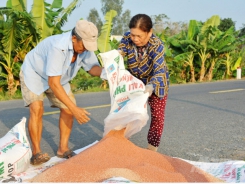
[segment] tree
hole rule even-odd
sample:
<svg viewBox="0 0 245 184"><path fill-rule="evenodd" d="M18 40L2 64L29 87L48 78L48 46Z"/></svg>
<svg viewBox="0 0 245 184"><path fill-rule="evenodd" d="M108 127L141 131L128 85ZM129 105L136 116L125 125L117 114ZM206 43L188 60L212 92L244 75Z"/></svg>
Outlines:
<svg viewBox="0 0 245 184"><path fill-rule="evenodd" d="M175 22L167 21L164 23L164 27L166 27L166 33L170 36L172 36L178 34L182 31L187 31L188 29L188 24L180 21L181 22Z"/></svg>
<svg viewBox="0 0 245 184"><path fill-rule="evenodd" d="M101 10L103 14L104 15L111 10L115 10L116 11L118 16L120 16L122 12L122 5L124 4L124 0L101 0L102 7Z"/></svg>
<svg viewBox="0 0 245 184"><path fill-rule="evenodd" d="M183 30L187 31L188 27L188 24L180 21L181 22L175 22L169 21L169 17L167 15L163 14L158 14L160 15L152 15L151 17L153 25L153 32L156 34L162 33L164 31L168 36L172 36L176 34L178 34Z"/></svg>
<svg viewBox="0 0 245 184"><path fill-rule="evenodd" d="M152 15L151 17L153 25L154 33L160 33L165 29L164 26L164 19L170 19L166 16L168 15L162 14L158 14L160 15Z"/></svg>
<svg viewBox="0 0 245 184"><path fill-rule="evenodd" d="M116 21L114 26L112 27L114 28L112 33L115 35L122 35L126 32L129 31L129 22L131 17L130 13L131 14L130 10L126 10L122 15L121 17L117 17L116 20L118 21Z"/></svg>
<svg viewBox="0 0 245 184"><path fill-rule="evenodd" d="M103 25L103 23L99 15L98 11L94 8L90 10L89 15L87 18L87 20L94 23L98 29L99 34L100 34L102 25Z"/></svg>
<svg viewBox="0 0 245 184"><path fill-rule="evenodd" d="M231 20L233 19L229 18L223 18L225 19L220 19L220 26L219 24L218 29L224 32L228 30L229 28L233 26L235 31L235 22Z"/></svg>
<svg viewBox="0 0 245 184"><path fill-rule="evenodd" d="M126 9L124 13L123 13L121 18L123 19L120 19L124 22L123 27L123 32L127 32L125 31L129 30L129 25L128 27L129 23L129 22L131 18L131 11L127 9L127 11Z"/></svg>
<svg viewBox="0 0 245 184"><path fill-rule="evenodd" d="M238 36L240 37L245 36L245 25L244 23L241 29L240 27L239 34Z"/></svg>
<svg viewBox="0 0 245 184"><path fill-rule="evenodd" d="M126 29L127 32L128 28L128 24L130 20L131 17L130 12L131 14L130 10L126 10L123 14L122 12L123 8L122 7L124 3L124 0L101 0L102 6L101 10L102 10L103 15L104 15L111 10L115 10L117 12L117 16L114 18L113 23L112 33L110 34L117 35L123 35Z"/></svg>
<svg viewBox="0 0 245 184"><path fill-rule="evenodd" d="M123 35L124 33L124 32L128 31L128 24L130 20L131 16L130 13L132 13L128 9L123 12L123 10L122 6L124 2L124 0L101 0L102 6L101 10L104 17L109 10L113 10L117 12L117 16L113 19L113 27L111 33L111 34L116 35ZM89 20L95 24L98 27L99 33L100 34L102 24L103 24L99 16L98 11L94 8L92 9L91 9L89 14L88 19Z"/></svg>

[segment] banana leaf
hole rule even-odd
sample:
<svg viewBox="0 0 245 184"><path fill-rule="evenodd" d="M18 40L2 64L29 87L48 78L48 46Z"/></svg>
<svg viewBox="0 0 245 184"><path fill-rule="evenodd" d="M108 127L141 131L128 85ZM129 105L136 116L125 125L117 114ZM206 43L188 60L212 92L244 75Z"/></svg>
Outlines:
<svg viewBox="0 0 245 184"><path fill-rule="evenodd" d="M197 35L199 31L198 22L195 20L190 20L188 30L188 35L187 36L188 40L193 40L195 36L196 35Z"/></svg>
<svg viewBox="0 0 245 184"><path fill-rule="evenodd" d="M101 30L101 34L98 39L98 48L101 53L106 52L110 50L111 50L110 39L113 22L113 18L117 15L117 12L114 10L109 10L111 11L107 12L104 18L105 19L105 23L103 25Z"/></svg>
<svg viewBox="0 0 245 184"><path fill-rule="evenodd" d="M78 7L80 6L80 0L74 0L65 8L63 8L58 10L59 14L59 15L54 21L56 29L55 27L56 30L61 30L61 27L68 21L68 17L73 11L74 10ZM60 31L55 31L58 32Z"/></svg>
<svg viewBox="0 0 245 184"><path fill-rule="evenodd" d="M31 10L32 16L33 14L33 19L36 24L41 31L41 39L43 39L51 35L52 35L54 27L55 26L51 26L47 24L48 17L52 17L47 10L49 5L49 4L44 2L44 0L34 0L33 5Z"/></svg>
<svg viewBox="0 0 245 184"><path fill-rule="evenodd" d="M237 68L241 66L242 57L239 57L232 68L230 69L233 71L237 69Z"/></svg>
<svg viewBox="0 0 245 184"><path fill-rule="evenodd" d="M201 29L201 33L204 34L204 32L208 29L210 28L208 27L217 27L220 23L220 17L217 15L215 15L213 16L206 21L203 25Z"/></svg>
<svg viewBox="0 0 245 184"><path fill-rule="evenodd" d="M6 4L6 7L9 7L15 10L23 12L24 11L26 11L27 0L8 0Z"/></svg>

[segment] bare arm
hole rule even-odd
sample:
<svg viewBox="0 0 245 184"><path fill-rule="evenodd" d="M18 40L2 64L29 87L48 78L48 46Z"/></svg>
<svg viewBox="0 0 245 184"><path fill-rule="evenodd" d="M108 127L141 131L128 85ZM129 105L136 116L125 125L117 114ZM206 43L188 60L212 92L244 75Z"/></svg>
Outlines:
<svg viewBox="0 0 245 184"><path fill-rule="evenodd" d="M54 94L61 102L65 104L80 124L88 122L90 120L87 115L91 114L89 113L85 110L82 108L76 106L70 99L66 93L64 89L60 83L61 76L50 76L48 79L48 83Z"/></svg>
<svg viewBox="0 0 245 184"><path fill-rule="evenodd" d="M100 76L103 68L97 65L94 65L88 72L90 75L95 76Z"/></svg>

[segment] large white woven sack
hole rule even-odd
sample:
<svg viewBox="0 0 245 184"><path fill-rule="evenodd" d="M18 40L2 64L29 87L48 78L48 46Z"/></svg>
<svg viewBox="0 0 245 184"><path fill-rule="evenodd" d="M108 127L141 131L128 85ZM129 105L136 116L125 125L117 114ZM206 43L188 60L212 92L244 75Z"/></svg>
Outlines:
<svg viewBox="0 0 245 184"><path fill-rule="evenodd" d="M145 87L144 83L140 80L133 76L130 72L126 70L124 66L124 62L123 58L117 50L112 50L107 52L99 54L103 62L104 67L106 72L110 90L111 104L111 109L109 114L104 121L105 124L104 129L104 136L111 130L120 130L126 128L124 135L128 138L141 130L143 126L145 126L149 118L147 111L147 107L146 103L148 98L148 93L144 94Z"/></svg>
<svg viewBox="0 0 245 184"><path fill-rule="evenodd" d="M26 118L22 118L22 120L11 129L5 136L0 139L0 181L11 178L12 175L15 175L20 173L26 170L29 166L32 153L28 139L27 139L25 126L26 122Z"/></svg>

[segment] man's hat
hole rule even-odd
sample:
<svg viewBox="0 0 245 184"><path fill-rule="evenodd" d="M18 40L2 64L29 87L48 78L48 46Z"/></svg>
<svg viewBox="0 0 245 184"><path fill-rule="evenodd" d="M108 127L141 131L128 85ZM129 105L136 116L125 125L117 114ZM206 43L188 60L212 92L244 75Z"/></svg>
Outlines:
<svg viewBox="0 0 245 184"><path fill-rule="evenodd" d="M75 27L75 30L78 35L79 36L80 36L86 49L90 51L96 51L97 49L97 44L98 30L96 26L91 22L89 22L85 20L78 20Z"/></svg>

